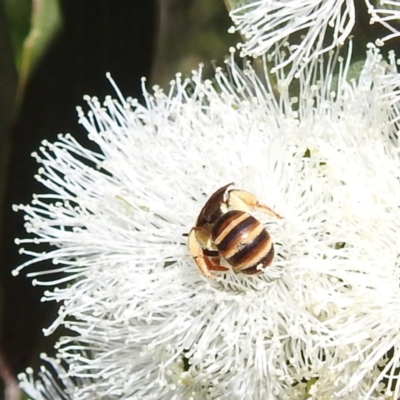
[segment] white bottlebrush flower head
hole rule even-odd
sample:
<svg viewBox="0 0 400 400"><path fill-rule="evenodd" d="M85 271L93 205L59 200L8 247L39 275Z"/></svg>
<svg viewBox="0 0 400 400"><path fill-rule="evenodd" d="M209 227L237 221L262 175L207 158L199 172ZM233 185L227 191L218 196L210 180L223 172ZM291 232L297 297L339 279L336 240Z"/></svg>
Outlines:
<svg viewBox="0 0 400 400"><path fill-rule="evenodd" d="M395 137L397 132L395 84L394 60L389 66L383 63L377 50L371 49L358 84L345 81L349 60L338 60L339 76L334 86L332 79L336 56L332 55L325 66L317 62L304 70L300 78L300 96L290 97L281 73L276 89L266 76L259 80L249 65L243 73L229 60L226 71L217 68L214 82L202 79L200 69L189 79L175 78L168 94L156 87L152 95L144 89L145 106L131 99L107 100L102 104L95 98L87 99L92 110L85 116L80 110L80 120L99 151L84 149L71 135L61 135L56 143L45 142L36 157L42 166L37 177L52 193L36 195L31 205L15 207L25 212L27 231L35 237L18 243L46 243L53 246L47 253L22 250L33 258L18 270L41 260L51 259L64 277L56 282L47 278L49 271L30 273L38 284L68 284L45 293L45 299L62 302L58 318L48 332L63 324L75 334L59 340L57 360L49 360L66 385L60 390L47 371L41 372L44 383L36 382L31 373L21 377L21 384L33 399L255 399L305 399L307 389L317 400L339 391L339 398L358 399L369 390L372 398L381 394L378 362L366 364L355 358L361 348L366 355L378 348L383 358L393 343L388 338L394 331L383 332L368 323L374 312L375 323L388 321L390 311L379 320L385 302L369 301L390 289L390 297L400 299L397 256L399 220L399 150ZM285 218L279 220L255 214L267 228L275 245L276 255L272 265L259 276L227 273L212 281L202 276L187 251L186 238L207 198L218 188L233 181L237 187L254 193L258 198ZM378 338L371 350L368 337L351 336L367 327ZM345 386L360 367L361 371L347 391L338 382L340 375Z"/></svg>
<svg viewBox="0 0 400 400"><path fill-rule="evenodd" d="M235 26L231 28L230 32L239 31L246 40L240 46L242 55L256 57L266 54L272 57L282 52L289 54L286 59L276 65L277 69L292 65L286 79L290 79L309 62L316 59L322 54L344 44L351 32L355 23L356 13L354 0L246 0L226 0L232 9L230 14ZM376 8L370 1L365 0L371 18L369 23L379 22L389 29L390 34L382 38L378 38L376 42L378 46L391 38L399 35L397 28L389 23L395 21L400 22L400 12L396 8L400 7L400 1L386 1L382 2L387 7ZM301 39L293 43L293 34L301 34Z"/></svg>

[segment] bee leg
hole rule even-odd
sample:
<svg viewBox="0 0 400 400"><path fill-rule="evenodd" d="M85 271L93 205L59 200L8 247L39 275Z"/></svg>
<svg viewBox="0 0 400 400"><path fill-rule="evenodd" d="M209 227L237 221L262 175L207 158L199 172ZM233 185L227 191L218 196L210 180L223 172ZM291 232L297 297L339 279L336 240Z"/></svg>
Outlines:
<svg viewBox="0 0 400 400"><path fill-rule="evenodd" d="M284 218L267 206L259 203L256 197L252 194L246 191L238 190L233 189L228 192L227 206L231 209L236 209L244 211L250 210L257 209L266 213L271 216L281 219Z"/></svg>
<svg viewBox="0 0 400 400"><path fill-rule="evenodd" d="M203 249L201 246L196 234L196 228L192 228L189 234L188 243L188 249L190 254L195 261L197 266L202 274L208 278L214 279L217 277L209 271L214 270L220 270L216 264L208 257L204 253Z"/></svg>
<svg viewBox="0 0 400 400"><path fill-rule="evenodd" d="M221 258L218 253L218 251L212 250L210 250L206 248L207 249L203 249L203 254L206 259L207 259L208 263L208 267L210 270L217 271L223 271L225 272L229 270L229 268L224 267L220 264Z"/></svg>

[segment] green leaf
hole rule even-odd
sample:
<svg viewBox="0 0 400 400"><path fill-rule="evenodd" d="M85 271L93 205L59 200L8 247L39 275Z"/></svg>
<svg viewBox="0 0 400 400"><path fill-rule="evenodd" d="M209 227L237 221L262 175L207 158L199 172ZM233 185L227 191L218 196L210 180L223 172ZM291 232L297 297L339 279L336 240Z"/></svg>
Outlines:
<svg viewBox="0 0 400 400"><path fill-rule="evenodd" d="M8 127L10 124L14 109L14 104L17 81L17 75L13 59L12 47L8 27L4 4L2 0L0 0L0 86L0 168L0 194L4 193L3 183L4 185L4 173L6 169L6 163L8 144ZM2 202L0 197L0 211Z"/></svg>
<svg viewBox="0 0 400 400"><path fill-rule="evenodd" d="M32 0L4 0L5 10L8 22L9 35L11 39L14 56L14 62L18 69L21 63L22 50L24 42L29 33L31 24Z"/></svg>
<svg viewBox="0 0 400 400"><path fill-rule="evenodd" d="M61 26L62 19L58 0L33 0L32 6L31 23L31 27L29 33L24 42L22 50L20 69L20 79L18 93L20 98L29 76L35 68L43 55L45 53Z"/></svg>
<svg viewBox="0 0 400 400"><path fill-rule="evenodd" d="M244 6L248 4L250 4L259 0L224 0L226 6L228 10L228 11L233 10L242 6Z"/></svg>

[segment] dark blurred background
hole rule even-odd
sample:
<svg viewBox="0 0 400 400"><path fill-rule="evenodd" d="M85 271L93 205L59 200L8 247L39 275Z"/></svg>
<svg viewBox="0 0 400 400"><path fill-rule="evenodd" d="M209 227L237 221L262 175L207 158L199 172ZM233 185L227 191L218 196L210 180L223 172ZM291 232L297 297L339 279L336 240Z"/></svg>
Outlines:
<svg viewBox="0 0 400 400"><path fill-rule="evenodd" d="M157 83L165 87L176 72L188 73L200 63L215 59L222 60L234 38L226 32L230 24L223 1L214 0L81 0L0 0L0 374L1 380L0 399L15 400L23 398L16 388L15 375L30 366L38 370L40 363L39 352L53 353L53 345L59 335L59 331L47 338L43 337L42 329L54 319L59 305L39 302L45 288L31 286L30 280L25 277L26 271L17 277L12 277L11 271L25 260L14 243L15 237L25 237L22 214L11 212L11 204L28 203L33 194L44 191L33 177L38 167L30 155L44 138L54 142L58 133L70 132L82 143L89 147L94 145L86 139L86 133L77 122L76 105L84 105L83 94L95 95L101 99L108 95L113 95L113 90L105 76L109 71L124 95L141 98L140 78L145 75L150 83ZM43 263L30 270L53 268Z"/></svg>
<svg viewBox="0 0 400 400"><path fill-rule="evenodd" d="M89 147L93 146L86 138L86 134L77 122L75 106L84 105L83 94L95 95L101 99L108 95L113 95L113 90L105 77L106 72L110 72L124 95L141 98L140 77L148 77L149 87L156 83L166 88L176 71L187 75L201 62L205 62L205 75L211 76L213 70L211 61L216 60L220 65L228 50L240 38L228 34L227 30L231 24L222 0L0 0L0 400L18 400L23 398L16 388L15 375L29 366L38 371L40 351L52 354L53 344L62 332L58 331L46 339L41 332L55 317L59 305L39 302L44 288L33 287L24 272L14 279L10 272L24 260L13 240L18 237L26 237L22 215L11 211L12 204L29 203L33 193L44 191L33 178L38 166L29 155L39 147L43 138L54 142L57 134L70 132L82 143ZM383 32L378 24L371 26L364 0L355 0L357 12L357 24L353 32L357 58L364 59L366 42L372 41ZM53 266L42 264L33 268L48 269Z"/></svg>

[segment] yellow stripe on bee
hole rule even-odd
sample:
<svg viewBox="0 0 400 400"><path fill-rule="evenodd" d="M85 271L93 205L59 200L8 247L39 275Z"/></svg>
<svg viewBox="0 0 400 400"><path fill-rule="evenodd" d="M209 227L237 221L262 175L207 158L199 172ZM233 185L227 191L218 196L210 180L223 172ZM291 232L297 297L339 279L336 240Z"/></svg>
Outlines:
<svg viewBox="0 0 400 400"><path fill-rule="evenodd" d="M219 246L218 245L234 228L249 217L249 215L245 213L242 214L234 217L232 220L223 230L214 240L215 245Z"/></svg>
<svg viewBox="0 0 400 400"><path fill-rule="evenodd" d="M272 241L269 237L268 239L263 241L260 245L248 253L247 257L238 265L234 267L234 270L237 271L251 267L260 264L267 256L270 252L272 247Z"/></svg>
<svg viewBox="0 0 400 400"><path fill-rule="evenodd" d="M223 253L224 258L228 259L233 256L242 248L246 245L254 241L264 229L262 225L258 223L256 227L247 228L246 231L241 234L238 234L230 243L226 252Z"/></svg>

